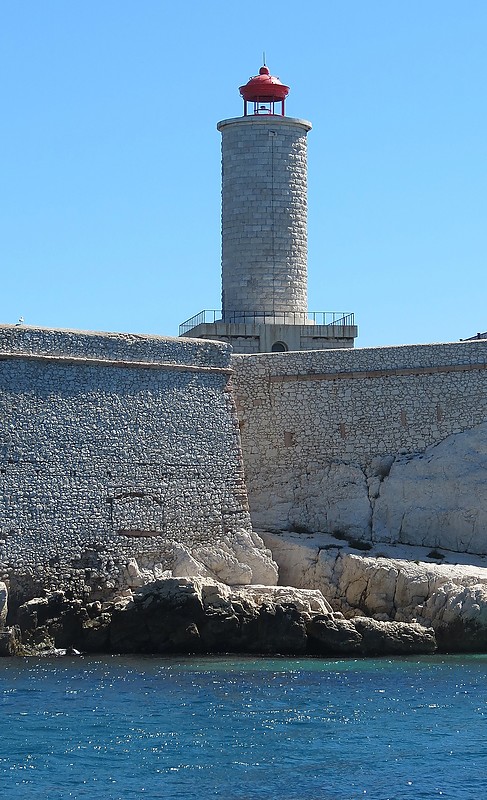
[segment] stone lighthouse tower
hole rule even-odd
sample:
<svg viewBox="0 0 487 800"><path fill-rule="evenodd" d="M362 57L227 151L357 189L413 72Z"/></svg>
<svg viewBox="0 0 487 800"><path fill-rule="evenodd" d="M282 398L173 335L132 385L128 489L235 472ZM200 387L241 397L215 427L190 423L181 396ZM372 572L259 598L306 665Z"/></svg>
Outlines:
<svg viewBox="0 0 487 800"><path fill-rule="evenodd" d="M201 312L181 326L180 335L229 341L236 351L242 353L351 347L357 332L351 314L332 312L308 312L307 287L307 134L312 125L308 121L285 116L285 101L290 89L264 67L239 90L243 100L244 112L242 117L226 119L216 125L222 136L222 310Z"/></svg>
<svg viewBox="0 0 487 800"><path fill-rule="evenodd" d="M265 323L268 315L270 324L304 324L307 312L307 134L312 125L308 122L284 116L284 102L290 89L270 74L264 65L256 76L239 89L244 101L244 116L219 122L217 126L222 135L222 296L223 318L225 322Z"/></svg>

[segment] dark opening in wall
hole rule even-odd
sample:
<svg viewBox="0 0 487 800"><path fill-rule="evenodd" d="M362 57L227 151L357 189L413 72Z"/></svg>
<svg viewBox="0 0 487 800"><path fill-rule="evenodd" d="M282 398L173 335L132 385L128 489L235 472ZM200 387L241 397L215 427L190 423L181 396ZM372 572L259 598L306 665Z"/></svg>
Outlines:
<svg viewBox="0 0 487 800"><path fill-rule="evenodd" d="M286 344L282 341L278 341L273 344L271 348L272 353L273 352L287 352L288 348Z"/></svg>

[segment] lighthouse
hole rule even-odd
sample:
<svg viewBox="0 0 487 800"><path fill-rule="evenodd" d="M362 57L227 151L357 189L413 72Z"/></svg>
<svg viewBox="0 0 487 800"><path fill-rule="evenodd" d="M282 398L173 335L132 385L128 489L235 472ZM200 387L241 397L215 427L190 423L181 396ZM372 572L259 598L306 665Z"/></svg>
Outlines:
<svg viewBox="0 0 487 800"><path fill-rule="evenodd" d="M285 116L285 103L290 89L264 66L239 89L243 102L243 116L220 121L216 126L222 137L222 300L221 309L201 312L180 326L180 335L228 341L236 352L245 353L351 347L357 333L352 314L340 312L308 312L307 239L307 135L312 126L307 120Z"/></svg>

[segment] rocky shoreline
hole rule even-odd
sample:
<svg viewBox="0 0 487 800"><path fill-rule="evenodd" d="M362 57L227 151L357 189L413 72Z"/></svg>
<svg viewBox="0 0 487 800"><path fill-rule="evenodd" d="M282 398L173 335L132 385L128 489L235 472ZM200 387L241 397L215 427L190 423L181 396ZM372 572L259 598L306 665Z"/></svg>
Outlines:
<svg viewBox="0 0 487 800"><path fill-rule="evenodd" d="M174 549L172 570L160 571L158 564L139 563L134 559L107 568L101 555L87 567L51 575L50 582L14 574L0 581L0 655L45 655L67 653L213 654L224 653L325 657L427 654L438 652L487 652L487 570L483 558L447 553L404 547L366 545L325 534L263 531L241 540L239 551L224 549L190 553L178 544Z"/></svg>
<svg viewBox="0 0 487 800"><path fill-rule="evenodd" d="M364 616L380 621L415 622L426 628L433 627L439 652L487 652L487 563L485 557L418 546L374 544L318 533L277 532L261 531L261 536L278 564L280 580L302 588L319 589L329 602L334 611L341 612L348 620Z"/></svg>
<svg viewBox="0 0 487 800"><path fill-rule="evenodd" d="M414 623L383 622L364 617L346 620L341 613L333 611L319 591L276 586L229 587L214 580L201 578L165 578L139 588L134 592L128 590L106 602L97 601L85 604L81 600L70 599L61 591L30 600L18 608L15 623L0 632L0 654L5 655L38 655L77 651L85 653L202 654L233 653L298 656L368 656L431 653L437 649L433 630Z"/></svg>

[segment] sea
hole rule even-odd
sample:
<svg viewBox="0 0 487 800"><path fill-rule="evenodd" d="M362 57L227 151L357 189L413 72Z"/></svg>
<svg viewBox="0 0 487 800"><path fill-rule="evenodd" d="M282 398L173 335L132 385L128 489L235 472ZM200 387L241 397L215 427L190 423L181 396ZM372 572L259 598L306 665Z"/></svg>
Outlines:
<svg viewBox="0 0 487 800"><path fill-rule="evenodd" d="M435 798L470 800L487 798L487 655L365 659L302 659L239 657L85 657L0 659L0 795L11 800L63 800L70 798L129 800L137 798L255 800L384 800Z"/></svg>

